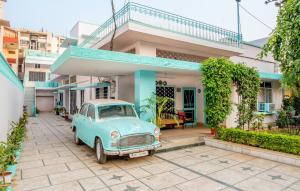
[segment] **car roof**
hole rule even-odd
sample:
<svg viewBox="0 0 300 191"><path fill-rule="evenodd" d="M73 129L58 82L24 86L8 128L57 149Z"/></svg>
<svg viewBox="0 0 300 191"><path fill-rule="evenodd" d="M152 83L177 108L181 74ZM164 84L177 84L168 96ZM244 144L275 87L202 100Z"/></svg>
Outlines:
<svg viewBox="0 0 300 191"><path fill-rule="evenodd" d="M134 104L125 101L114 99L94 99L96 100L91 100L84 103L87 104L85 103L90 104L92 104L96 106L104 105L108 105L123 104L132 105Z"/></svg>

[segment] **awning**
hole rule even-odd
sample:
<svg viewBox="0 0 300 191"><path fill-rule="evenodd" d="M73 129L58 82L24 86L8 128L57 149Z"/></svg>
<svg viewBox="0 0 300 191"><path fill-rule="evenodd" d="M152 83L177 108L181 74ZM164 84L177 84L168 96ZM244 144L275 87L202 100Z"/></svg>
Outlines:
<svg viewBox="0 0 300 191"><path fill-rule="evenodd" d="M112 84L105 82L103 83L95 83L85 86L80 86L73 88L70 89L72 90L83 90L87 88L99 88L108 87Z"/></svg>
<svg viewBox="0 0 300 191"><path fill-rule="evenodd" d="M136 71L143 70L147 70L165 73L178 74L195 75L199 75L201 64L199 63L185 61L170 59L156 57L144 56L134 54L110 51L85 48L82 48L71 46L59 57L51 67L51 73L61 74L89 76L104 76L125 75L130 74Z"/></svg>
<svg viewBox="0 0 300 191"><path fill-rule="evenodd" d="M260 72L259 74L261 79L274 80L281 80L282 76L282 74L274 73L268 73Z"/></svg>

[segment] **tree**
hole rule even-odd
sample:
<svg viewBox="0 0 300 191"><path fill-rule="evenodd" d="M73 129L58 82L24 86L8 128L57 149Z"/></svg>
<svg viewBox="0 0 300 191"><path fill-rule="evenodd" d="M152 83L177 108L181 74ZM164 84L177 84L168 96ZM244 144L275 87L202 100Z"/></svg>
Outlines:
<svg viewBox="0 0 300 191"><path fill-rule="evenodd" d="M300 94L300 0L285 0L281 5L277 19L277 24L268 41L267 44L264 45L263 50L260 55L260 57L266 56L270 51L273 55L275 60L279 61L281 70L283 74L283 78L282 82L287 88L293 91L296 95Z"/></svg>
<svg viewBox="0 0 300 191"><path fill-rule="evenodd" d="M113 51L113 46L115 45L113 43L117 28L116 19L115 11L114 2L115 1L111 0L112 15L113 22L114 26L114 28L110 43L110 51Z"/></svg>

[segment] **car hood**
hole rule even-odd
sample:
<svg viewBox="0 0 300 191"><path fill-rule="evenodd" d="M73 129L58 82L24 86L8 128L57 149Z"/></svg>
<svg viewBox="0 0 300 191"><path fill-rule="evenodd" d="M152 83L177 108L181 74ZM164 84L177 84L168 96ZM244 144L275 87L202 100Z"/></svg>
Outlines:
<svg viewBox="0 0 300 191"><path fill-rule="evenodd" d="M108 128L109 128L113 131L114 130L118 130L121 136L125 136L131 134L147 133L154 134L155 125L151 123L141 120L137 118L112 118L110 119L105 119L104 125L103 123L101 124Z"/></svg>

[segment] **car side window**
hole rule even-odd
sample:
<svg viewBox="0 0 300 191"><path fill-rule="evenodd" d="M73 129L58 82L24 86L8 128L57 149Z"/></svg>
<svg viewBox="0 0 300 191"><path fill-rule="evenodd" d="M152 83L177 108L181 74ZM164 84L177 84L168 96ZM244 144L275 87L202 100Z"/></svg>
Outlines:
<svg viewBox="0 0 300 191"><path fill-rule="evenodd" d="M85 104L81 107L80 113L81 115L86 116L87 108L88 110L88 106L89 105Z"/></svg>
<svg viewBox="0 0 300 191"><path fill-rule="evenodd" d="M90 118L95 119L95 107L93 105L89 105L87 115L87 117L92 117Z"/></svg>

